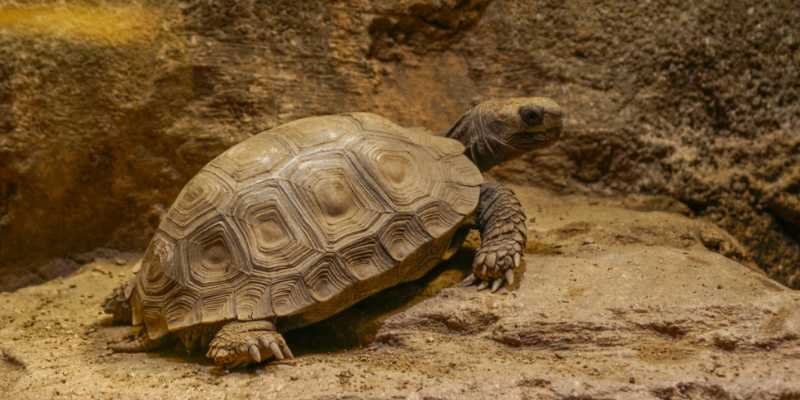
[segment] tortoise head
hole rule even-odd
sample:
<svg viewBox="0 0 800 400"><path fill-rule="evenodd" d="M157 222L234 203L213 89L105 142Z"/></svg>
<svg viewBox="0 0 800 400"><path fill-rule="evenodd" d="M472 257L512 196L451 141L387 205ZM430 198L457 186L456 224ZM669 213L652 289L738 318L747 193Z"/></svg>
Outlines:
<svg viewBox="0 0 800 400"><path fill-rule="evenodd" d="M559 105L550 99L539 97L520 97L485 101L467 111L445 135L460 141L466 146L466 154L483 172L500 163L512 159L530 151L548 146L558 140L561 134L563 113Z"/></svg>

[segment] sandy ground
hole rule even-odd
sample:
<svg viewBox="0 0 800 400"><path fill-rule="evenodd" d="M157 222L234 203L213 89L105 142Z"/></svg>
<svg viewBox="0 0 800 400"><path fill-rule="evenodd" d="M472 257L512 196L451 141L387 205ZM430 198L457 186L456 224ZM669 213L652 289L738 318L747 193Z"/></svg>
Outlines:
<svg viewBox="0 0 800 400"><path fill-rule="evenodd" d="M800 398L800 293L782 287L735 259L747 256L729 235L708 224L654 209L671 209L671 204L650 197L625 200L561 197L530 188L515 187L531 217L525 276L516 291L493 294L452 286L468 272L472 251L468 249L421 280L386 291L323 323L286 335L297 359L234 371L221 370L200 355L188 356L177 349L145 354L113 354L106 345L129 334L129 327L113 327L99 307L103 298L129 274L137 258L96 260L69 277L0 295L0 398L27 399L71 398L118 399L551 399L649 398L660 399L711 398Z"/></svg>

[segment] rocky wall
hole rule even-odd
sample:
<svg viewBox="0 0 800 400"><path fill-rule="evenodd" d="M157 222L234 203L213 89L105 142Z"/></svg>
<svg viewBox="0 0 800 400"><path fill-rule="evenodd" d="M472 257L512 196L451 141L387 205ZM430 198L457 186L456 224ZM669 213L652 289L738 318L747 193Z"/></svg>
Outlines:
<svg viewBox="0 0 800 400"><path fill-rule="evenodd" d="M496 96L543 95L553 97L568 110L567 135L561 144L493 171L496 178L569 192L608 194L652 193L671 198L688 213L711 220L743 241L753 258L777 280L800 287L800 49L800 9L790 0L725 4L710 0L687 3L674 1L620 2L504 0L290 1L95 1L13 1L0 4L0 290L9 290L74 270L99 247L133 251L143 248L160 216L190 176L219 152L254 133L303 116L359 110L377 112L406 125L441 131L473 102Z"/></svg>

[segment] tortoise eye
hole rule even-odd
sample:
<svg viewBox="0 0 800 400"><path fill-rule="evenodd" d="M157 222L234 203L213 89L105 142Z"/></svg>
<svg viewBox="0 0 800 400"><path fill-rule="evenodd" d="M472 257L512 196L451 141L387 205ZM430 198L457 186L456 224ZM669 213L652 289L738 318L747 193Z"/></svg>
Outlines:
<svg viewBox="0 0 800 400"><path fill-rule="evenodd" d="M541 109L529 107L523 107L519 109L519 114L524 123L529 126L536 126L542 123L543 119L543 114Z"/></svg>

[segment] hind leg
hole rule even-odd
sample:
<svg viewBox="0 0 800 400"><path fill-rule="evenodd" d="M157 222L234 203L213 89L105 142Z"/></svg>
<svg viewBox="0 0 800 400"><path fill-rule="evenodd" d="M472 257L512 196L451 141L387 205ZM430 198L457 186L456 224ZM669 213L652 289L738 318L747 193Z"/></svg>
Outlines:
<svg viewBox="0 0 800 400"><path fill-rule="evenodd" d="M280 360L293 357L292 353L281 334L277 332L274 324L268 321L253 321L241 322L237 321L227 323L219 330L209 346L207 357L211 358L216 364L231 368L241 367L253 363L259 363L273 357Z"/></svg>
<svg viewBox="0 0 800 400"><path fill-rule="evenodd" d="M124 352L128 353L139 352L145 352L154 350L159 348L166 342L167 336L163 336L157 339L150 339L145 329L142 329L139 334L130 340L112 344L109 347L115 352Z"/></svg>

